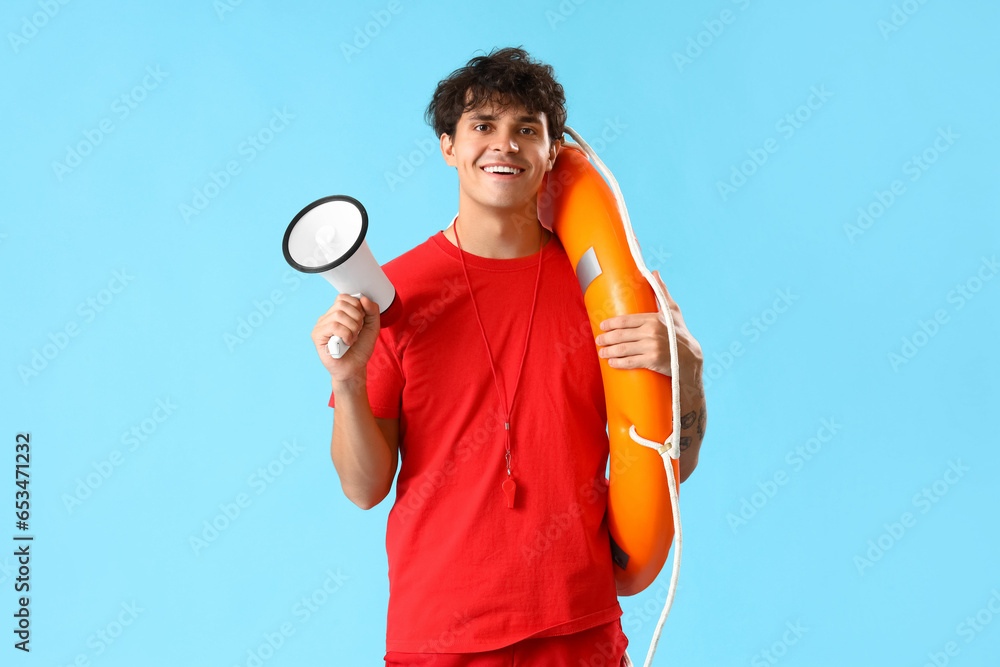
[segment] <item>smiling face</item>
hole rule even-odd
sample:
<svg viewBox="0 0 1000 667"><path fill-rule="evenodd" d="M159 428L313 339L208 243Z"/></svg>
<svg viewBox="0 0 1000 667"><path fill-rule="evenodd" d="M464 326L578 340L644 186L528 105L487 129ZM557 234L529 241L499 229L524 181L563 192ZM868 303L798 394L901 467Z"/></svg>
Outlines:
<svg viewBox="0 0 1000 667"><path fill-rule="evenodd" d="M521 104L514 104L503 108L496 104L465 111L457 122L454 137L444 134L441 138L442 153L448 165L456 167L459 177L460 197L475 208L491 209L497 212L523 211L536 201L538 191L545 173L552 169L560 145L559 141L550 141L545 112L529 114Z"/></svg>

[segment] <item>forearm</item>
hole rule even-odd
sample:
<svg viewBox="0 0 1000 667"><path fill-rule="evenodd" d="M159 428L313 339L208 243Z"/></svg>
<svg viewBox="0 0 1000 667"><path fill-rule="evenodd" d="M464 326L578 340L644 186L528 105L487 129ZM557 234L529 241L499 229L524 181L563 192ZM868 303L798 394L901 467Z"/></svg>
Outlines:
<svg viewBox="0 0 1000 667"><path fill-rule="evenodd" d="M346 497L363 509L369 509L385 498L391 487L395 469L395 456L377 424L369 403L365 380L333 385L335 407L331 451L332 460L340 478L343 491Z"/></svg>
<svg viewBox="0 0 1000 667"><path fill-rule="evenodd" d="M701 364L699 363L687 373L682 373L680 384L681 432L680 443L680 482L685 481L697 466L700 448L704 436L707 419L707 411L704 390L701 373Z"/></svg>

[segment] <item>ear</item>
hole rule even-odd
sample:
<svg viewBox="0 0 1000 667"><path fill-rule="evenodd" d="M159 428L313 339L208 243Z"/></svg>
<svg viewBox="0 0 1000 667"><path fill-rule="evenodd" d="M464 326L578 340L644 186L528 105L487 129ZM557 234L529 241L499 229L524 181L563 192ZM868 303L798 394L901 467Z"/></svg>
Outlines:
<svg viewBox="0 0 1000 667"><path fill-rule="evenodd" d="M547 163L546 172L550 171L554 166L555 161L561 148L562 144L561 140L557 140L551 142Z"/></svg>
<svg viewBox="0 0 1000 667"><path fill-rule="evenodd" d="M450 166L457 167L456 159L454 153L454 149L452 139L448 134L442 133L440 140L440 145L442 154L446 162Z"/></svg>

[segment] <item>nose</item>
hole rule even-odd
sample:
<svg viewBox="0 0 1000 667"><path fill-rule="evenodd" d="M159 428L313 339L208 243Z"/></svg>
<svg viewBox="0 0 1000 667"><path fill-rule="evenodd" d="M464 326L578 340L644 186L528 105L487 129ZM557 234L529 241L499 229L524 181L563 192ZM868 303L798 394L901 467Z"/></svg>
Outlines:
<svg viewBox="0 0 1000 667"><path fill-rule="evenodd" d="M508 130L500 130L495 133L493 144L491 148L498 151L517 152L518 150L518 145L514 135Z"/></svg>

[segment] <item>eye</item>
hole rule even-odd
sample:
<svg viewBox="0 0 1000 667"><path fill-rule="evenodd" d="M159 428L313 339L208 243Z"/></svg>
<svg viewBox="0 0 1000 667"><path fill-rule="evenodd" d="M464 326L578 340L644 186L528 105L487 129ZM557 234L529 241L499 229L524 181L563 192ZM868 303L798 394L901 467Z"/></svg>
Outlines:
<svg viewBox="0 0 1000 667"><path fill-rule="evenodd" d="M484 124L479 124L475 126L474 125L474 130L478 130L478 128L483 127L488 127L488 125Z"/></svg>
<svg viewBox="0 0 1000 667"><path fill-rule="evenodd" d="M535 134L535 130L534 129L525 127L526 128L522 128L522 130L526 130L531 133L534 134Z"/></svg>

